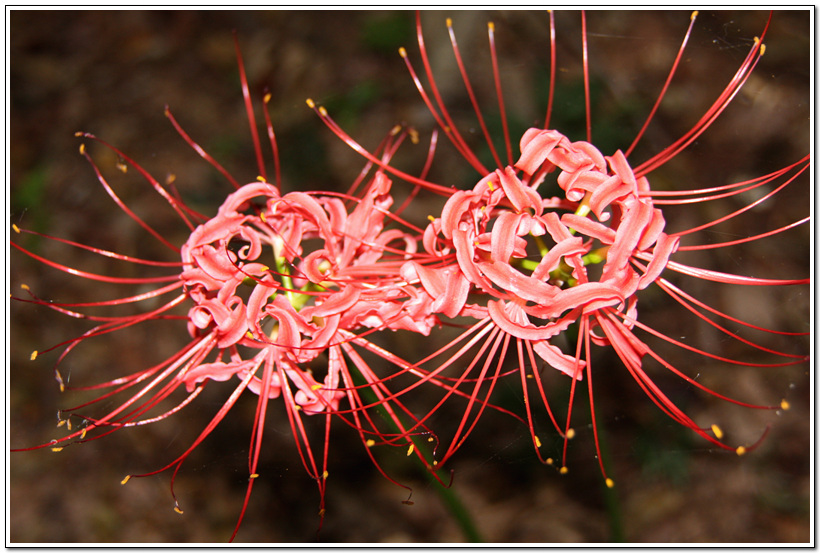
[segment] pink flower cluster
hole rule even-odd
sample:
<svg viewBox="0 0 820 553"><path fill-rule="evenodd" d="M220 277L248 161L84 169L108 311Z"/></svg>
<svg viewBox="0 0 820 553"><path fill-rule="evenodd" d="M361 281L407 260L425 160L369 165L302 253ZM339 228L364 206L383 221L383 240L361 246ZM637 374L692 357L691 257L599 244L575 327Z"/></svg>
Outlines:
<svg viewBox="0 0 820 553"><path fill-rule="evenodd" d="M521 139L521 156L514 166L497 170L480 180L473 190L455 192L443 209L442 216L427 227L424 242L428 250L443 254L451 250L457 255L458 271L441 267L455 283L451 295L440 296L451 313L465 303L468 282L488 298L486 312L497 326L515 337L531 341L536 352L548 365L579 379L583 363L550 344L548 340L578 320L578 315L617 305L634 316L637 291L656 280L679 241L663 233L665 223L661 211L653 207L651 198L639 196L650 189L646 178L637 179L620 151L608 159L586 141L573 143L556 131L529 129ZM557 181L566 196L542 199L537 189L547 175L558 169ZM642 274L630 265L630 260L639 253L650 254L652 261ZM592 277L586 266L603 263L599 277ZM424 286L430 294L442 293Z"/></svg>
<svg viewBox="0 0 820 553"><path fill-rule="evenodd" d="M384 230L384 216L392 201L389 192L391 181L380 171L350 214L341 198L294 191L283 196L269 183L249 183L230 195L214 217L196 228L182 249L183 271L181 275L185 291L195 305L189 310L189 330L194 338L202 332L211 333L218 349L235 349L239 347L272 357L298 389L295 403L310 413L337 409L341 397L339 367L331 358L323 385L299 367L310 363L328 348L346 340L339 333L364 327L414 330L427 333L432 325L431 317L418 316L423 307L419 301L402 301L407 291L401 286L398 271L385 268L398 265L384 256L407 258L415 253L416 241L398 229ZM205 379L224 380L234 375L241 378L257 368L238 355L230 362L201 365L184 376L188 391ZM282 384L275 375L264 393L271 398L279 397ZM248 386L253 393L262 393L260 378L252 377Z"/></svg>

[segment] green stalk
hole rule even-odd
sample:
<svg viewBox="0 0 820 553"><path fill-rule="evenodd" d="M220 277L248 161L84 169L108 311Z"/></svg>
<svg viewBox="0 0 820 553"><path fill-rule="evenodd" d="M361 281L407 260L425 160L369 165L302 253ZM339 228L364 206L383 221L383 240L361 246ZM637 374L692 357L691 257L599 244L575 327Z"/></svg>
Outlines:
<svg viewBox="0 0 820 553"><path fill-rule="evenodd" d="M432 461L425 459L425 465L414 463L416 470L423 474L442 502L462 532L467 542L476 543L483 543L484 541L467 508L452 488L444 486L439 482L427 467L432 465ZM397 435L401 431L393 420L389 417L373 391L366 387L361 387L361 393L379 415ZM365 380L355 368L351 373L356 385L364 384ZM421 453L425 451L420 440L410 438L414 449Z"/></svg>
<svg viewBox="0 0 820 553"><path fill-rule="evenodd" d="M441 485L427 469L422 471L455 521L461 530L467 542L474 543L483 543L484 540L472 519L469 511L455 492L452 487L446 487Z"/></svg>
<svg viewBox="0 0 820 553"><path fill-rule="evenodd" d="M602 479L603 497L610 529L610 541L614 543L624 543L626 539L619 499L616 486L609 488ZM606 431L599 421L597 425L598 431L598 444L602 462L605 467L609 467L610 450L608 446Z"/></svg>

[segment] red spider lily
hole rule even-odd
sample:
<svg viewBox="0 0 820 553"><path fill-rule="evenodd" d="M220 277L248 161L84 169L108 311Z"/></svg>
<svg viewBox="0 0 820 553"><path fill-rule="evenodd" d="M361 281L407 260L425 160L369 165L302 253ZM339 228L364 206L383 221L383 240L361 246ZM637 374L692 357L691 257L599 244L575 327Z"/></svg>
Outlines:
<svg viewBox="0 0 820 553"><path fill-rule="evenodd" d="M239 530L256 478L269 400L282 399L302 463L319 488L323 518L331 422L336 418L355 429L378 470L387 477L369 448L379 443L412 448L414 436L424 435L434 441L433 434L403 405L384 380L397 376L372 367L359 352L367 351L406 372L414 367L368 341L368 332L401 329L427 334L436 321L429 297L406 283L400 271L408 259L426 259L415 250L422 231L392 213L391 181L380 166L388 163L408 134L408 129L394 128L379 147L379 168L368 163L347 193L281 192L278 152L265 96L265 118L276 167L275 183L268 183L241 54L237 48L241 82L261 177L256 181L242 186L189 136L166 108L166 115L188 144L227 178L237 190L228 196L214 217L206 217L187 206L171 186L161 184L133 159L90 133L77 135L101 144L118 155L122 171L131 166L176 212L190 232L187 242L178 248L129 208L116 194L84 145L80 149L111 199L140 226L182 259L169 262L149 261L14 227L15 232L37 235L119 261L171 271L159 276L122 278L91 273L46 259L12 241L13 248L55 269L93 281L151 288L148 292L103 301L79 303L58 303L39 298L25 285L29 297L15 300L41 305L68 316L93 321L96 326L77 337L32 354L32 360L49 351L62 348L54 370L61 389L98 391L96 398L60 412L61 423L70 433L46 444L13 450L24 451L48 447L55 451L104 436L117 430L165 420L193 403L208 383L235 380L233 391L210 422L181 455L159 470L124 478L152 475L173 468L171 486L175 510L181 513L172 485L185 459L219 425L246 390L258 396L250 443L248 483L244 503L232 539ZM191 340L185 347L155 366L93 386L71 387L63 377L59 368L70 352L86 341L155 320L186 321ZM173 293L173 297L133 315L101 316L85 312L87 307L152 305ZM305 415L318 417L324 426L322 441L318 448L310 440ZM91 415L86 411L96 405L107 407L104 415ZM192 301L186 317L177 308Z"/></svg>
<svg viewBox="0 0 820 553"><path fill-rule="evenodd" d="M573 437L571 417L577 382L586 379L600 470L611 487L601 454L594 405L592 344L610 347L645 394L669 417L721 448L742 454L757 445L728 446L718 425L698 423L685 413L656 382L645 366L650 358L689 385L732 403L756 409L787 409L785 399L774 405L754 405L713 391L664 358L648 336L721 363L758 367L772 367L806 362L807 356L779 351L744 337L733 325L773 334L791 335L744 321L707 304L675 285L665 276L671 271L706 281L753 287L809 284L807 279L769 279L733 274L695 266L674 259L678 252L723 248L778 236L809 220L805 219L741 239L714 244L688 243L698 232L740 216L776 195L809 169L808 156L780 170L758 178L727 185L689 190L662 191L651 188L651 173L671 161L704 133L731 103L763 55L768 22L721 93L690 130L647 160L628 160L652 122L681 61L697 18L695 12L658 98L631 145L606 157L592 143L586 17L581 15L587 141L572 142L550 126L555 68L555 25L550 12L551 76L549 104L544 127L528 129L520 139L521 157L513 159L496 53L493 24L488 27L493 76L501 115L507 162L503 162L492 140L467 73L450 20L446 22L456 60L480 128L497 168L487 169L452 117L437 86L422 31L421 18L417 16L417 39L427 85L423 84L403 48L400 52L422 98L443 133L480 176L473 190L462 191L421 179L382 164L383 170L418 187L450 197L440 217L432 217L422 242L432 259L408 262L405 272L408 282L416 280L435 302L429 307L444 319L472 319L461 336L415 363L428 368L422 378L451 383L452 388L419 422L425 422L459 390L468 403L448 448L436 461L439 467L462 445L491 401L497 381L513 372L519 373L526 418L539 459L553 463L542 455L534 415L539 401L564 441L562 472L566 472L567 440ZM690 346L641 322L638 317L639 292L651 287L659 289L694 316L737 343L777 359L772 363L727 357ZM666 207L699 204L729 197L741 199L753 191L770 190L757 199L705 224L672 233L666 232ZM566 419L560 423L550 406L540 368L544 364L572 377ZM336 135L374 164L380 162L331 119L324 107L315 111ZM553 341L572 325L579 331L576 343L565 352ZM554 179L564 195L543 198L538 190L548 178ZM508 356L515 370L507 369Z"/></svg>

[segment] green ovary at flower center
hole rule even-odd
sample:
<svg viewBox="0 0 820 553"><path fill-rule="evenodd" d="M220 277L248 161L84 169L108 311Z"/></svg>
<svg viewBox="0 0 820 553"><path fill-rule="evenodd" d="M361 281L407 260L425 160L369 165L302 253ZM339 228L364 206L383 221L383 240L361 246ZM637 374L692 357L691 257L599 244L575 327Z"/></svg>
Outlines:
<svg viewBox="0 0 820 553"><path fill-rule="evenodd" d="M552 285L563 289L573 287L578 284L578 280L572 275L573 269L566 261L562 259L558 267L549 273L549 278L547 282ZM601 264L606 261L606 254L609 248L608 246L604 246L591 251L581 258L585 267ZM533 259L520 259L518 263L519 268L531 272L538 268L539 262ZM542 256L549 252L546 248L542 250ZM537 242L543 244L539 237L535 237Z"/></svg>
<svg viewBox="0 0 820 553"><path fill-rule="evenodd" d="M271 290L265 304L271 303L278 294L284 294L290 304L297 313L312 303L318 293L327 292L327 287L322 284L317 284L299 275L298 269L281 254L282 245L273 243L273 267L268 269L269 274L274 278L275 283L266 282L264 283L253 277L247 277L243 280L243 284L249 287L264 286ZM262 323L262 327L268 338L275 342L279 332L279 325L275 318L264 315L266 323ZM323 274L327 273L331 267L330 262L324 261L319 264L319 271ZM313 322L317 327L324 326L323 318L314 317ZM297 285L296 279L305 281L303 285Z"/></svg>

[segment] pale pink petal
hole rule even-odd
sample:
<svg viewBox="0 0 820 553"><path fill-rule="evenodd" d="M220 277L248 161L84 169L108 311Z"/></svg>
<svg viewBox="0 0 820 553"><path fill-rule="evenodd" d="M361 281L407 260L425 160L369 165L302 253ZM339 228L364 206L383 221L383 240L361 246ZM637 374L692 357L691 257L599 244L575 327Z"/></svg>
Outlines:
<svg viewBox="0 0 820 553"><path fill-rule="evenodd" d="M350 309L359 300L361 293L359 287L352 285L346 285L338 292L332 293L318 305L313 307L307 307L301 310L301 315L307 319L314 317L325 317L337 314Z"/></svg>
<svg viewBox="0 0 820 553"><path fill-rule="evenodd" d="M505 211L498 215L494 223L491 235L491 245L492 259L499 262L505 263L509 261L516 249L517 242L523 240L516 235L519 223L526 216L522 214L517 214ZM522 250L519 244L518 249Z"/></svg>
<svg viewBox="0 0 820 553"><path fill-rule="evenodd" d="M514 302L499 301L488 301L487 310L494 323L503 331L517 338L528 340L545 340L555 336L566 329L575 319L571 316L564 317L556 321L539 327L529 323L522 308Z"/></svg>
<svg viewBox="0 0 820 553"><path fill-rule="evenodd" d="M607 283L599 282L590 282L558 291L549 302L540 304L531 310L545 318L552 318L560 316L565 312L578 308L584 308L585 312L611 305L615 305L624 301L624 297L619 289Z"/></svg>
<svg viewBox="0 0 820 553"><path fill-rule="evenodd" d="M650 204L640 201L632 201L626 207L626 211L621 219L620 225L617 230L615 240L608 250L606 259L607 269L625 268L643 234L645 229L652 219L653 209Z"/></svg>
<svg viewBox="0 0 820 553"><path fill-rule="evenodd" d="M612 244L616 236L616 232L610 228L587 217L583 217L572 214L565 214L561 216L561 222L568 227L577 231L584 235L598 240L605 244Z"/></svg>
<svg viewBox="0 0 820 553"><path fill-rule="evenodd" d="M680 240L679 236L671 237L662 232L652 253L652 258L647 267L646 272L642 275L638 284L638 289L644 289L658 278L667 265L669 260L669 256L677 250Z"/></svg>
<svg viewBox="0 0 820 553"><path fill-rule="evenodd" d="M222 362L207 363L199 365L187 371L182 378L188 392L192 392L196 385L207 379L218 381L226 381L239 372L246 372L252 369L257 362L253 360L226 363Z"/></svg>
<svg viewBox="0 0 820 553"><path fill-rule="evenodd" d="M521 155L515 164L515 168L519 169L530 176L536 173L555 147L563 141L567 141L565 137L556 131L530 128L523 135L520 141L520 147Z"/></svg>
<svg viewBox="0 0 820 553"><path fill-rule="evenodd" d="M539 216L541 212L541 197L536 191L523 184L516 175L512 167L506 166L504 170L498 169L495 172L498 177L499 182L506 196L518 212L530 211Z"/></svg>
<svg viewBox="0 0 820 553"><path fill-rule="evenodd" d="M551 303L559 290L556 287L535 278L526 275L511 267L508 263L492 262L494 263L480 262L477 265L481 271L493 283L501 289L524 300L540 304Z"/></svg>
<svg viewBox="0 0 820 553"><path fill-rule="evenodd" d="M542 340L533 343L533 349L548 365L578 380L582 380L586 363L585 361L563 353L559 348Z"/></svg>

